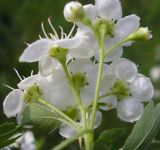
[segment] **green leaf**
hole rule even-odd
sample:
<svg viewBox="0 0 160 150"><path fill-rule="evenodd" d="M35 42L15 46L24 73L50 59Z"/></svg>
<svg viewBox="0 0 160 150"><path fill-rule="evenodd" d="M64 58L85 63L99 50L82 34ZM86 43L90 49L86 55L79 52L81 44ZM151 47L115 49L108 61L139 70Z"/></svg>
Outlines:
<svg viewBox="0 0 160 150"><path fill-rule="evenodd" d="M108 130L102 132L99 137L97 141L96 139L96 142L104 141L108 144L112 144L113 143L119 139L123 136L124 136L125 131L124 128L117 128Z"/></svg>
<svg viewBox="0 0 160 150"><path fill-rule="evenodd" d="M156 107L154 105L152 101L147 105L147 107L145 109L143 114L141 118L135 125L132 131L132 132L128 138L123 148L123 150L142 150L146 149L156 135L160 129L160 104L157 104Z"/></svg>
<svg viewBox="0 0 160 150"><path fill-rule="evenodd" d="M111 150L111 147L113 150L113 146L111 145L113 145L121 138L125 135L125 131L124 128L116 128L114 129L110 129L102 132L98 138L95 142L94 147L95 150L97 149L106 150ZM117 143L116 145L118 146Z"/></svg>
<svg viewBox="0 0 160 150"><path fill-rule="evenodd" d="M17 124L11 123L5 122L7 123L5 123L1 125L0 126L0 148L2 148L11 144L15 142L21 135L19 134L21 131L21 127L16 125Z"/></svg>
<svg viewBox="0 0 160 150"><path fill-rule="evenodd" d="M24 110L22 114L22 122L20 122L24 125L32 125L42 130L49 131L56 129L59 126L60 122L56 120L54 119L56 119L54 113L49 110L49 109L42 105L37 103L31 103L27 105Z"/></svg>
<svg viewBox="0 0 160 150"><path fill-rule="evenodd" d="M6 147L7 146L13 143L19 138L22 136L20 135L18 135L16 136L2 141L0 141L0 148Z"/></svg>

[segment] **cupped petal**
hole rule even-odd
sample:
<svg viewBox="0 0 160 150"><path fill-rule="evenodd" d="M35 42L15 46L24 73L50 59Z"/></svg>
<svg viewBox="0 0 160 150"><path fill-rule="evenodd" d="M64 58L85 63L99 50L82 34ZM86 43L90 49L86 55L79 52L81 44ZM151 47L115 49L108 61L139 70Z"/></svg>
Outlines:
<svg viewBox="0 0 160 150"><path fill-rule="evenodd" d="M18 112L20 112L23 107L24 101L23 103L22 94L24 92L20 91L22 90L16 89L12 91L6 96L6 97L3 103L3 109L5 114L8 118L13 117L15 117L16 116Z"/></svg>
<svg viewBox="0 0 160 150"><path fill-rule="evenodd" d="M59 131L59 134L64 137L67 138L69 138L75 135L76 133L76 132L73 127L70 126L65 124L61 124Z"/></svg>
<svg viewBox="0 0 160 150"><path fill-rule="evenodd" d="M46 54L52 45L54 41L53 41L49 39L42 39L38 40L35 42L31 44L26 48L22 54L19 59L20 62L34 62L40 60L43 55Z"/></svg>
<svg viewBox="0 0 160 150"><path fill-rule="evenodd" d="M123 48L120 46L114 49L105 57L105 61L108 62L113 61L118 59L122 56L123 52ZM117 38L107 38L105 41L104 47L106 52L107 52L109 48L110 48L120 40Z"/></svg>
<svg viewBox="0 0 160 150"><path fill-rule="evenodd" d="M82 35L77 35L77 34L72 38L66 38L58 40L56 40L55 39L54 44L56 44L61 47L69 49L73 49L78 47L83 41L85 37L85 36L81 34Z"/></svg>
<svg viewBox="0 0 160 150"><path fill-rule="evenodd" d="M115 96L109 96L104 98L103 98L98 102L105 104L102 106L100 106L100 109L103 110L109 110L117 107L117 102L118 104L117 99L117 97Z"/></svg>
<svg viewBox="0 0 160 150"><path fill-rule="evenodd" d="M96 19L97 15L97 10L95 6L91 4L90 4L83 6L85 12L91 20L93 23Z"/></svg>
<svg viewBox="0 0 160 150"><path fill-rule="evenodd" d="M95 40L96 41L92 33L88 31L86 31L78 30L76 35L74 35L81 39L81 42L77 47L73 48L70 49L69 54L70 55L75 58L81 59L83 58L87 59L85 58L90 58L96 53L95 42L96 44Z"/></svg>
<svg viewBox="0 0 160 150"><path fill-rule="evenodd" d="M129 97L119 102L117 106L117 110L118 116L122 121L129 122L133 122L139 120L143 112L143 104L137 101L137 99L133 97Z"/></svg>
<svg viewBox="0 0 160 150"><path fill-rule="evenodd" d="M36 83L38 83L38 82L40 75L38 74L34 75L31 76L26 78L19 83L17 85L19 89L24 90L28 88L30 86Z"/></svg>
<svg viewBox="0 0 160 150"><path fill-rule="evenodd" d="M110 19L119 20L122 16L122 11L121 4L119 0L96 0L95 5L97 9L99 12L99 16L101 17L105 17Z"/></svg>
<svg viewBox="0 0 160 150"><path fill-rule="evenodd" d="M114 70L116 77L120 80L122 80L130 83L131 82L136 78L137 74L137 66L132 62L126 59L122 58L121 58L115 62L114 65Z"/></svg>
<svg viewBox="0 0 160 150"><path fill-rule="evenodd" d="M108 74L105 76L104 77L102 80L102 83L100 91L101 95L103 95L111 92L111 90L114 84L117 79L115 75L113 74Z"/></svg>
<svg viewBox="0 0 160 150"><path fill-rule="evenodd" d="M93 64L93 62L89 59L78 59L71 61L68 66L69 71L73 73L78 73L76 72L81 73L85 73L86 74L90 72L93 68L95 64Z"/></svg>
<svg viewBox="0 0 160 150"><path fill-rule="evenodd" d="M134 15L127 16L119 20L115 26L115 35L116 37L120 37L122 39L128 36L132 33L137 30L140 25L140 18L137 16L133 14Z"/></svg>
<svg viewBox="0 0 160 150"><path fill-rule="evenodd" d="M144 102L149 101L151 100L154 94L154 89L152 83L150 79L141 74L140 73L130 85L130 89L133 96L137 97L140 101Z"/></svg>
<svg viewBox="0 0 160 150"><path fill-rule="evenodd" d="M47 55L44 55L46 56L42 56L44 57L40 59L39 64L39 71L41 75L45 77L48 76L53 73L56 69L60 68L61 65L60 64L58 61Z"/></svg>

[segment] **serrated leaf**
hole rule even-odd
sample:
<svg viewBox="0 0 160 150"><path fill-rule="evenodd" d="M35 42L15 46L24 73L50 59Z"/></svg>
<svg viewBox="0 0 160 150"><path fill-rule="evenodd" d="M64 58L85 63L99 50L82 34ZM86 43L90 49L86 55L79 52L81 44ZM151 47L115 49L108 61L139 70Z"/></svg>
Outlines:
<svg viewBox="0 0 160 150"><path fill-rule="evenodd" d="M132 132L128 138L123 148L123 150L142 150L146 149L146 147L150 144L152 140L156 135L160 129L160 104L157 104L156 107L154 105L152 101L146 107L143 114L141 118L135 125L132 131Z"/></svg>
<svg viewBox="0 0 160 150"><path fill-rule="evenodd" d="M123 136L124 136L125 132L124 128L116 128L114 129L110 129L102 132L99 137L97 141L96 139L96 142L104 141L105 142L108 144L112 144L113 143L119 139Z"/></svg>
<svg viewBox="0 0 160 150"><path fill-rule="evenodd" d="M31 125L36 126L34 127L39 128L46 131L46 130L49 131L56 129L59 126L60 122L54 119L54 113L49 110L49 109L44 106L40 104L35 103L31 103L27 105L24 110L22 114L22 122L20 122L24 125L28 124Z"/></svg>

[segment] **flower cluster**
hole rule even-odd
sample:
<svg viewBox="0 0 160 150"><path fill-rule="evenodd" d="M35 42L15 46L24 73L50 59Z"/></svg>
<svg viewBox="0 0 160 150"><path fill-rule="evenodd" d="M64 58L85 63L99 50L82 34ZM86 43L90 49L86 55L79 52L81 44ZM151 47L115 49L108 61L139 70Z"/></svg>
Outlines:
<svg viewBox="0 0 160 150"><path fill-rule="evenodd" d="M119 0L96 0L95 5L90 4L83 6L78 2L69 2L64 9L64 15L67 21L75 23L73 27L68 35L61 31L61 37L57 34L49 18L48 22L54 33L47 34L42 23L42 27L45 37L40 37L40 39L28 45L19 59L20 62L39 62L39 72L36 74L22 80L18 85L18 89L13 89L6 97L3 104L5 114L9 117L17 116L19 124L23 115L23 111L27 103L36 102L41 103L43 98L43 104L51 104L54 108L56 112L65 118L64 115L70 122L70 119L76 123L78 127L83 128L90 127L95 128L99 126L102 119L102 115L101 111L107 111L114 108L117 108L117 116L122 120L128 122L133 122L138 120L141 116L143 112L143 102L147 102L152 99L154 92L150 79L141 74L138 73L136 64L122 57L123 51L123 47L130 46L134 41L141 40L146 40L152 37L147 27L146 28L140 27L140 18L134 14L122 18L122 12L121 5ZM62 121L60 128L60 134L67 138L74 134L77 130L71 126ZM75 35L72 34L76 31ZM71 110L71 113L67 113Z"/></svg>

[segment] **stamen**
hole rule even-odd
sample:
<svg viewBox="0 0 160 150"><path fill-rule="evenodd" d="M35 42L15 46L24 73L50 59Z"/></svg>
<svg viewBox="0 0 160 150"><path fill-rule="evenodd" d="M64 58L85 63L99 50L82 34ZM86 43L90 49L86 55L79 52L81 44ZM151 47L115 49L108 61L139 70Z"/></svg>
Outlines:
<svg viewBox="0 0 160 150"><path fill-rule="evenodd" d="M42 39L42 37L43 36L39 35L39 38Z"/></svg>
<svg viewBox="0 0 160 150"><path fill-rule="evenodd" d="M16 73L18 77L21 81L23 80L19 73L18 72L15 68L13 68Z"/></svg>
<svg viewBox="0 0 160 150"><path fill-rule="evenodd" d="M34 71L32 69L31 72L31 76L33 76Z"/></svg>
<svg viewBox="0 0 160 150"><path fill-rule="evenodd" d="M64 38L68 38L67 34L65 33L63 33L64 37Z"/></svg>
<svg viewBox="0 0 160 150"><path fill-rule="evenodd" d="M52 40L56 40L55 34L54 36L52 33L49 33L50 36Z"/></svg>
<svg viewBox="0 0 160 150"><path fill-rule="evenodd" d="M59 39L59 37L56 31L51 22L50 18L48 18L48 22L55 35L56 39Z"/></svg>
<svg viewBox="0 0 160 150"><path fill-rule="evenodd" d="M69 33L67 37L68 37L69 39L72 34L75 28L76 25L75 22Z"/></svg>
<svg viewBox="0 0 160 150"><path fill-rule="evenodd" d="M43 21L41 25L44 36L49 39L49 38L46 33L45 31Z"/></svg>
<svg viewBox="0 0 160 150"><path fill-rule="evenodd" d="M61 39L65 38L64 37L64 34L63 29L60 25L59 27L61 30Z"/></svg>
<svg viewBox="0 0 160 150"><path fill-rule="evenodd" d="M14 90L16 89L8 85L4 84L3 83L4 86L12 90Z"/></svg>
<svg viewBox="0 0 160 150"><path fill-rule="evenodd" d="M29 45L31 44L24 42L28 47Z"/></svg>

